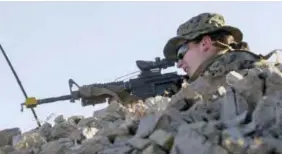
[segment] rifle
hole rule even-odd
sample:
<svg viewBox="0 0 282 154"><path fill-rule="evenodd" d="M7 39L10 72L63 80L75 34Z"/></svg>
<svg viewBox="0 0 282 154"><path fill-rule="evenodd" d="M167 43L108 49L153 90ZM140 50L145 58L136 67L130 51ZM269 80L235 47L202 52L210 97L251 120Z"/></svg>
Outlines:
<svg viewBox="0 0 282 154"><path fill-rule="evenodd" d="M77 100L81 99L81 105L83 106L94 105L100 103L104 103L107 98L116 96L120 98L124 96L129 96L135 99L144 100L150 97L154 97L158 95L165 96L169 97L177 92L181 87L183 81L186 77L183 75L179 75L175 72L171 72L162 74L160 69L165 69L171 67L175 65L175 62L167 59L160 59L160 57L156 57L155 61L151 61L137 60L136 64L139 69L141 73L139 74L137 78L134 78L127 81L118 81L100 84L93 84L82 86L82 87L75 83L73 79L69 79L68 83L69 85L70 94L56 97L52 97L38 100L34 97L27 98L25 102L21 104L22 110L23 112L23 106L26 106L28 108L36 107L38 105L59 101L63 101L68 100L73 103ZM84 93L83 95L81 90L73 91L72 88L75 84L79 89L83 87L88 87L88 92L90 89L90 93L87 97Z"/></svg>

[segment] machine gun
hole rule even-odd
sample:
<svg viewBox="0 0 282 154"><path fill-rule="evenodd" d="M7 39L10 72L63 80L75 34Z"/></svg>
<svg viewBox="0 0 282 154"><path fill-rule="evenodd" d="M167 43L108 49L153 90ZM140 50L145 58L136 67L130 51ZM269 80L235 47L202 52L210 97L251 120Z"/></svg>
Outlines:
<svg viewBox="0 0 282 154"><path fill-rule="evenodd" d="M149 61L137 60L136 64L139 69L141 73L135 78L131 79L127 81L119 81L100 84L93 84L82 86L84 87L88 87L88 92L91 93L87 96L80 90L73 91L72 89L73 85L77 85L78 89L82 88L72 79L69 79L69 84L70 94L56 97L52 97L43 99L37 99L33 97L27 98L25 102L21 104L23 111L23 106L26 106L28 108L36 107L38 105L60 101L70 100L72 103L76 100L81 100L81 106L94 105L100 103L104 103L106 100L106 98L119 96L117 97L124 99L125 95L137 99L144 100L150 97L153 97L158 95L165 96L169 97L180 89L183 79L185 79L185 76L179 75L175 72L166 73L162 74L161 70L175 65L175 62L167 59L161 59L157 56L154 61Z"/></svg>

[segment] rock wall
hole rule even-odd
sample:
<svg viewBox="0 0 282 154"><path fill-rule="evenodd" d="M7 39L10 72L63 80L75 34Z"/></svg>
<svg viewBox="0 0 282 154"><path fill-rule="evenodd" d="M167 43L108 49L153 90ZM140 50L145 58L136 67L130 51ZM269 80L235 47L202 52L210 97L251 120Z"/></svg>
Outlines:
<svg viewBox="0 0 282 154"><path fill-rule="evenodd" d="M75 116L66 118L63 115L56 117L54 126L46 122L41 128L22 133L19 128L11 128L0 131L0 154L126 154L235 154L267 154L282 153L282 75L280 71L274 67L266 67L259 69L253 69L245 71L244 77L236 72L230 72L226 77L226 82L230 85L227 87L219 87L214 99L207 101L197 101L185 100L174 97L170 99L158 96L154 98L150 98L143 102L140 101L133 105L123 106L113 101L107 108L94 112L92 117ZM185 86L179 93L185 96Z"/></svg>

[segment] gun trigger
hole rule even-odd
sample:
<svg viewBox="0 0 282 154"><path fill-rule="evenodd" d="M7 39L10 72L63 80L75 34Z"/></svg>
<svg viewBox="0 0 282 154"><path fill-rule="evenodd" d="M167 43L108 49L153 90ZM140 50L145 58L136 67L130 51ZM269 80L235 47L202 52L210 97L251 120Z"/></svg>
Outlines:
<svg viewBox="0 0 282 154"><path fill-rule="evenodd" d="M38 104L38 102L35 97L28 97L25 102L24 105L28 108L36 107Z"/></svg>

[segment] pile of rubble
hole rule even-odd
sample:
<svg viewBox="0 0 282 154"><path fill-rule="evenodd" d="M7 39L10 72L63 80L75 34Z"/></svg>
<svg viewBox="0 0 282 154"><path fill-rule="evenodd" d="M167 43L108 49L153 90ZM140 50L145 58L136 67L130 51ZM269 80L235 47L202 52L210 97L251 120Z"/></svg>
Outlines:
<svg viewBox="0 0 282 154"><path fill-rule="evenodd" d="M179 99L183 96L188 96L191 91L188 87L183 87L179 93L171 98L161 97L150 98L143 102L139 102L133 105L124 106L113 101L107 108L94 112L93 117L88 117L76 116L65 118L62 115L57 117L53 126L47 122L40 128L23 133L17 128L8 129L0 131L0 154L117 154L191 154L241 154L245 153L250 154L265 154L282 153L282 75L280 71L273 67L259 69L251 69L244 72L244 77L236 72L230 72L226 77L226 82L228 86L217 88L217 93L209 100L199 99L197 102L190 99Z"/></svg>

